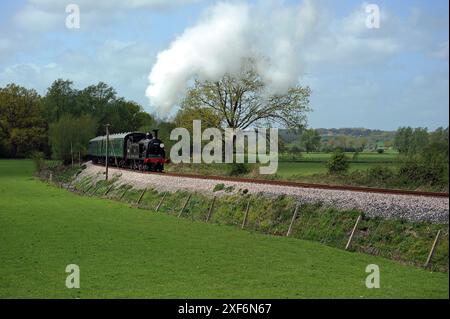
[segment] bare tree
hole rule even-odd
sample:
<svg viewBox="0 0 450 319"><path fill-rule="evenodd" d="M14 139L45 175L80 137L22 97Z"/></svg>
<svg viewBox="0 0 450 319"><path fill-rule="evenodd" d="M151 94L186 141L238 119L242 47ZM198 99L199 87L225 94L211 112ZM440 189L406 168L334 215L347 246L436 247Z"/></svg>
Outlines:
<svg viewBox="0 0 450 319"><path fill-rule="evenodd" d="M263 80L256 70L254 62L250 59L244 66L239 76L233 76L229 74L225 74L220 81L195 81L194 85L189 89L182 103L182 109L211 108L221 120L223 125L230 128L243 129L262 122L272 124L276 123L289 128L298 128L306 125L306 115L310 110L309 106L310 88L299 86L292 87L282 94L272 94Z"/></svg>

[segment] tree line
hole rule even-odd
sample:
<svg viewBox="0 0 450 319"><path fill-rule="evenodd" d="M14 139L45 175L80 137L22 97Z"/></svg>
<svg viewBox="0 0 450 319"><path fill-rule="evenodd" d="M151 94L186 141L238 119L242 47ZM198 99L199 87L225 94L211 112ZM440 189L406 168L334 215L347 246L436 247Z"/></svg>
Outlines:
<svg viewBox="0 0 450 319"><path fill-rule="evenodd" d="M44 96L40 96L36 91L12 84L0 89L0 157L25 157L36 151L67 161L76 155L80 158L85 154L88 140L95 136L104 134L104 124L111 123L111 132L148 131L156 125L160 130L160 136L169 148L172 143L169 139L170 130L176 126L191 129L193 119L202 120L208 127L244 129L261 125L268 126L275 124L291 128L302 128L306 126L306 114L310 111L309 104L310 88L297 85L289 88L283 93L272 94L258 72L253 59L249 58L244 61L239 76L225 74L217 81L200 81L196 78L180 103L180 107L173 121L165 122L157 119L144 111L141 105L118 96L114 89L103 82L78 90L74 88L72 81L59 79L53 82Z"/></svg>
<svg viewBox="0 0 450 319"><path fill-rule="evenodd" d="M20 158L29 156L34 152L42 152L48 157L52 156L67 161L75 157L80 158L86 154L88 141L97 135L104 135L105 130L104 123L111 123L111 133L140 130L150 130L155 124L155 118L143 110L142 106L134 102L118 96L114 88L102 82L79 90L74 88L72 81L59 79L51 84L44 96L40 96L34 89L29 89L12 83L0 89L0 157Z"/></svg>

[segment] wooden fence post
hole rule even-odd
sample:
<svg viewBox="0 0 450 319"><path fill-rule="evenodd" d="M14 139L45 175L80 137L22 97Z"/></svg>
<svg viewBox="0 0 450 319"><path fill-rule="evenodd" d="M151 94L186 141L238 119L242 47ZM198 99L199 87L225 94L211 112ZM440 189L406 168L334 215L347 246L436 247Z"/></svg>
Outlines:
<svg viewBox="0 0 450 319"><path fill-rule="evenodd" d="M111 185L104 194L103 196L106 196L110 191L114 185L115 184L111 184Z"/></svg>
<svg viewBox="0 0 450 319"><path fill-rule="evenodd" d="M243 221L241 227L241 229L245 229L243 228L245 227L248 215L250 206L250 200L248 200L245 212Z"/></svg>
<svg viewBox="0 0 450 319"><path fill-rule="evenodd" d="M147 189L148 188L144 188L141 194L136 203L136 205L138 205L143 197Z"/></svg>
<svg viewBox="0 0 450 319"><path fill-rule="evenodd" d="M211 204L209 208L207 217L206 222L208 222L210 220L212 213L214 205L216 198L216 196L214 196L212 200Z"/></svg>
<svg viewBox="0 0 450 319"><path fill-rule="evenodd" d="M189 194L189 195L186 201L181 209L179 214L178 217L182 217L181 216L188 203L190 199L192 194Z"/></svg>
<svg viewBox="0 0 450 319"><path fill-rule="evenodd" d="M120 195L119 201L122 200L122 199L128 190L130 188L126 187L124 191L121 196Z"/></svg>
<svg viewBox="0 0 450 319"><path fill-rule="evenodd" d="M424 266L426 269L430 263L430 262L432 258L436 247L441 233L441 230L439 230L436 236L431 249L429 253L428 257Z"/></svg>
<svg viewBox="0 0 450 319"><path fill-rule="evenodd" d="M292 217L290 225L286 234L286 236L290 236L294 222L297 216L298 212L298 203L295 208L294 213Z"/></svg>
<svg viewBox="0 0 450 319"><path fill-rule="evenodd" d="M167 193L166 191L163 195L162 199L160 201L157 206L155 210L157 213L159 210L159 209L161 206L167 194Z"/></svg>
<svg viewBox="0 0 450 319"><path fill-rule="evenodd" d="M355 224L350 235L350 236L346 245L345 250L349 250L347 249L349 248L353 238L355 232L361 218L361 215L359 215Z"/></svg>
<svg viewBox="0 0 450 319"><path fill-rule="evenodd" d="M51 183L53 179L53 175L52 172L50 172L49 177L49 178L48 182Z"/></svg>
<svg viewBox="0 0 450 319"><path fill-rule="evenodd" d="M94 184L91 184L88 188L88 189L83 192L83 194L85 194L91 189Z"/></svg>
<svg viewBox="0 0 450 319"><path fill-rule="evenodd" d="M97 185L94 189L94 191L90 194L89 195L91 198L93 196L100 187L100 185Z"/></svg>

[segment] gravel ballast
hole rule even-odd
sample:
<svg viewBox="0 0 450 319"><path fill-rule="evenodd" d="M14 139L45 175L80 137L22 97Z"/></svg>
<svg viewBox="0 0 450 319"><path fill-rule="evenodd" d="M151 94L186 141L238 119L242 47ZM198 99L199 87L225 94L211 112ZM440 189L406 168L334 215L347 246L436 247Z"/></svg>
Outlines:
<svg viewBox="0 0 450 319"><path fill-rule="evenodd" d="M434 223L443 223L448 224L449 218L449 199L409 195L385 194L338 190L304 188L288 186L271 185L242 182L222 181L211 179L198 179L186 177L165 176L158 174L147 174L114 168L109 168L110 177L119 177L117 184L128 184L138 189L149 187L162 191L168 191L185 190L212 194L215 186L223 183L225 187L232 186L235 191L247 189L249 193L256 194L260 193L270 196L286 194L297 198L300 203L321 203L344 210L353 209L360 210L370 217L380 216L384 218L405 219L412 221L428 221ZM77 177L80 179L86 176L91 176L97 179L103 179L104 168L93 165L88 161L85 170ZM215 192L220 194L224 192Z"/></svg>

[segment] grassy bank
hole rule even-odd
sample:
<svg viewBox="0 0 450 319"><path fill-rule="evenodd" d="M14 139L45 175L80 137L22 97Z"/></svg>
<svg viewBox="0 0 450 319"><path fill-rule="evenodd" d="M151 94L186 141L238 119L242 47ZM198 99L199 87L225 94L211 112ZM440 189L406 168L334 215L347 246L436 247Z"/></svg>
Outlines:
<svg viewBox="0 0 450 319"><path fill-rule="evenodd" d="M354 210L343 211L317 204L304 204L299 207L297 217L292 225L291 237L315 241L330 246L343 249L346 245L350 233L358 216L363 216L356 229L351 248L352 250L393 259L405 264L423 267L437 232L441 230L441 234L430 268L435 271L448 271L448 225L425 222L411 222L404 220L389 220L365 217L362 212ZM277 236L286 236L297 203L293 197L281 196L270 198L260 195L249 195L242 189L236 194L234 189L219 183L214 189L223 195L216 197L209 221L214 223L242 228L247 206L249 206L244 229ZM107 198L118 200L150 210L155 210L157 206L159 211L175 216L180 216L196 221L207 221L213 197L197 193L181 191L163 193L153 189L142 190L132 188L129 184L114 188L114 180L93 183L90 177L85 177L73 186L80 192L89 196L101 196L107 193Z"/></svg>
<svg viewBox="0 0 450 319"><path fill-rule="evenodd" d="M328 174L327 161L313 161L305 160L303 161L282 161L278 163L276 174L264 175L259 174L259 164L185 164L169 164L164 168L169 172L176 172L190 174L227 176L234 176L278 180L286 180L293 181L335 185L346 185L372 187L443 192L448 192L448 183L444 181L439 183L431 184L418 179L404 176L399 173L400 162L379 162L376 160L361 162L357 161L350 161L348 172L339 174Z"/></svg>
<svg viewBox="0 0 450 319"><path fill-rule="evenodd" d="M314 241L264 235L253 231L241 231L232 226L219 223L209 224L195 220L196 212L204 211L192 206L194 220L174 217L179 208L173 208L174 214L167 214L170 204L159 213L150 210L136 209L125 203L75 194L44 183L32 177L32 163L27 161L0 161L0 223L2 231L0 235L0 298L48 297L88 298L92 297L209 298L254 298L259 297L286 298L448 298L448 274L431 272L403 265L383 258L330 247ZM65 266L72 263L79 264L81 273L81 289L65 289ZM378 264L381 272L381 289L367 289L364 284L366 276L365 269L368 264ZM132 202L138 194L130 191L127 199ZM223 213L217 211L214 218L219 218ZM257 220L249 219L249 227ZM152 197L150 192L143 204Z"/></svg>

